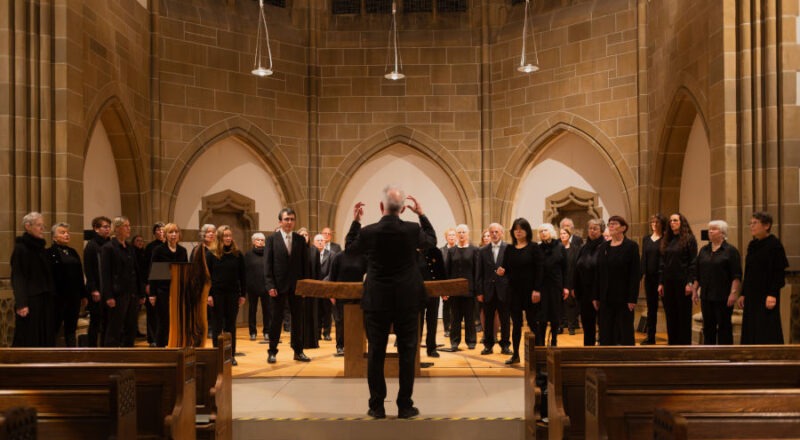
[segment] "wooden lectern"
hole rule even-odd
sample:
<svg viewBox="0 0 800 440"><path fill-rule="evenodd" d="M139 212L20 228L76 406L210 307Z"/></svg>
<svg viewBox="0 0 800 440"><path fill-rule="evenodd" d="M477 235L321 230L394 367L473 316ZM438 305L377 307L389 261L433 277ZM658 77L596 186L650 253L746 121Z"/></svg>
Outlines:
<svg viewBox="0 0 800 440"><path fill-rule="evenodd" d="M345 304L344 309L345 343L344 352L344 377L366 378L367 366L367 341L365 332L363 312L358 304ZM295 294L307 297L344 299L361 299L363 291L363 282L330 282L305 279L298 281ZM424 283L428 296L464 296L468 294L468 283L466 279L461 278L452 280L428 281ZM385 377L399 377L399 371L398 354L387 352L385 366ZM415 358L415 376L420 374L420 355L418 349Z"/></svg>

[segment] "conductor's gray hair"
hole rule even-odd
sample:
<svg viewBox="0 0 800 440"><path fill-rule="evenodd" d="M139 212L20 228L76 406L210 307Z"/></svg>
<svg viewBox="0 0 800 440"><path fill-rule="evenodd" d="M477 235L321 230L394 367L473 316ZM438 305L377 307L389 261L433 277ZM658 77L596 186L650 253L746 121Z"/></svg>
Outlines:
<svg viewBox="0 0 800 440"><path fill-rule="evenodd" d="M399 185L393 184L388 184L383 190L383 206L386 211L393 214L399 214L404 204L406 196L404 190Z"/></svg>

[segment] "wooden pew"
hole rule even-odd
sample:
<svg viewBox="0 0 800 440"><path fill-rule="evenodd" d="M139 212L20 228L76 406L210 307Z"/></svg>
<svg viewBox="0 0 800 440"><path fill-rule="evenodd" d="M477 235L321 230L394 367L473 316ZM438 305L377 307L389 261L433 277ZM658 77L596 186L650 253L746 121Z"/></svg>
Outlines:
<svg viewBox="0 0 800 440"><path fill-rule="evenodd" d="M602 368L613 364L628 363L685 363L709 361L728 362L744 362L757 360L768 361L794 361L800 358L800 346L639 346L635 347L548 347L547 352L548 414L549 418L548 435L550 439L583 439L585 431L584 415L585 403L585 373L588 368L597 367ZM526 380L526 401L534 393ZM541 355L536 355L538 363ZM545 351L543 346L538 352ZM526 412L526 424L528 416Z"/></svg>
<svg viewBox="0 0 800 440"><path fill-rule="evenodd" d="M0 409L7 409L15 406L26 405L36 408L33 416L34 422L38 411L38 434L47 439L67 439L74 438L132 440L136 438L137 433L136 420L136 386L133 370L123 370L106 377L106 383L93 386L76 385L62 377L48 375L44 377L29 375L16 376L14 382L6 384L0 391Z"/></svg>
<svg viewBox="0 0 800 440"><path fill-rule="evenodd" d="M0 415L0 440L37 440L37 416L36 409L31 407L15 407L4 410Z"/></svg>
<svg viewBox="0 0 800 440"><path fill-rule="evenodd" d="M653 419L654 440L683 440L738 439L800 439L800 414L784 413L770 413L750 412L760 401L752 402L748 402L747 408L748 412L724 413L687 413L686 416L660 408L656 409Z"/></svg>
<svg viewBox="0 0 800 440"><path fill-rule="evenodd" d="M611 369L589 368L586 374L586 440L609 439L619 440L653 438L652 422L655 410L659 407L684 414L693 412L716 413L747 412L751 405L766 413L783 412L800 412L800 363L769 363L743 362L726 365L719 363L694 362L687 364L657 364L632 366L628 369ZM643 369L649 370L638 374Z"/></svg>
<svg viewBox="0 0 800 440"><path fill-rule="evenodd" d="M535 335L532 333L528 333L525 338L524 345L525 366L524 367L524 385L525 393L524 404L525 426L525 436L529 439L542 439L547 437L547 432L546 428L540 427L537 422L542 419L542 405L547 403L542 401L543 397L543 391L540 386L536 383L536 379L542 372L546 371L547 361L547 351L546 347L535 348Z"/></svg>
<svg viewBox="0 0 800 440"><path fill-rule="evenodd" d="M117 349L113 348L65 349L12 348L0 350L4 363L0 365L0 390L21 377L30 376L42 378L59 377L63 382L76 386L94 386L114 372L122 368L134 370L136 383L137 418L138 438L155 439L161 438L188 439L195 438L196 366L196 357L194 348L174 349Z"/></svg>
<svg viewBox="0 0 800 440"><path fill-rule="evenodd" d="M197 439L232 440L232 353L231 337L230 333L223 333L218 338L218 348L202 348L196 349L197 361L197 403L196 407L197 417Z"/></svg>

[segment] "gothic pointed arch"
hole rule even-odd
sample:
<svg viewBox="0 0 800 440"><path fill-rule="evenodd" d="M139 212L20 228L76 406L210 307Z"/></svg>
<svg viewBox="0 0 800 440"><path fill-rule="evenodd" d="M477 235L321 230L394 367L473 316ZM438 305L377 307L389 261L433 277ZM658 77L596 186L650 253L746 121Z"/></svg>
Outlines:
<svg viewBox="0 0 800 440"><path fill-rule="evenodd" d="M679 208L681 183L683 172L684 157L688 141L695 119L699 116L707 138L709 132L706 120L702 113L700 105L695 95L686 87L680 87L676 92L666 116L665 121L658 143L658 147L653 165L652 187L654 188L654 206L662 212L677 212Z"/></svg>
<svg viewBox="0 0 800 440"><path fill-rule="evenodd" d="M95 101L93 115L87 124L89 128L84 144L82 157L86 157L92 135L98 122L102 123L106 130L114 158L120 187L121 213L108 213L112 215L120 214L127 216L130 220L132 225L142 226L150 223L149 183L146 160L149 155L145 154L144 145L138 141L127 108L118 95L110 94L102 101ZM114 87L104 89L106 93L112 92Z"/></svg>
<svg viewBox="0 0 800 440"><path fill-rule="evenodd" d="M498 179L496 196L500 204L500 217L504 223L510 224L512 220L514 202L523 178L542 155L546 153L546 148L566 133L571 133L585 141L597 151L614 175L623 196L626 216L632 219L632 192L636 186L636 177L618 146L598 128L590 122L576 115L564 112L558 112L546 118L532 130L510 156Z"/></svg>
<svg viewBox="0 0 800 440"><path fill-rule="evenodd" d="M410 148L438 166L449 177L459 196L458 203L463 210L468 224L480 224L479 220L472 208L472 202L478 199L478 195L464 167L455 168L451 165L460 161L436 140L421 132L404 126L396 126L379 132L366 139L350 151L330 176L329 183L323 192L320 205L319 216L321 224L330 224L334 221L339 202L339 198L354 174L359 168L384 150L397 144L402 144Z"/></svg>
<svg viewBox="0 0 800 440"><path fill-rule="evenodd" d="M299 177L287 158L267 134L262 131L257 125L239 116L234 116L207 127L190 141L174 161L167 173L164 185L165 194L163 212L167 212L170 219L175 215L175 206L178 192L193 163L211 146L228 137L235 137L243 144L252 150L275 181L276 186L284 204L306 199ZM301 211L302 205L295 208Z"/></svg>

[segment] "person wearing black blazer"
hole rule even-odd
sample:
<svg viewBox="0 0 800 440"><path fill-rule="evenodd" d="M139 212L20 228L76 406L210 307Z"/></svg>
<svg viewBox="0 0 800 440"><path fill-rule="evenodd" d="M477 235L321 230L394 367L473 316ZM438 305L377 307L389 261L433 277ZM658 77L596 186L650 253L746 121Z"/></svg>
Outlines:
<svg viewBox="0 0 800 440"><path fill-rule="evenodd" d="M290 208L284 208L279 212L280 227L278 231L270 235L267 239L265 249L265 287L270 296L270 306L272 313L270 332L269 336L268 363L275 363L278 350L285 299L288 298L288 302L291 312L291 346L294 352L294 360L308 363L311 359L303 353L303 315L302 298L295 295L296 282L310 277L309 253L305 238L293 231L296 221L296 212Z"/></svg>
<svg viewBox="0 0 800 440"><path fill-rule="evenodd" d="M318 270L313 278L319 280L326 280L330 272L331 263L334 255L341 252L341 246L335 243L330 243L330 228L325 228L322 232L314 237L314 247L316 251L313 257L319 261ZM318 303L318 311L319 317L318 321L322 339L329 341L331 340L332 312L332 304L329 298L315 299ZM319 330L313 336L319 339ZM326 229L328 232L327 236L325 233ZM312 267L316 266L312 264Z"/></svg>
<svg viewBox="0 0 800 440"><path fill-rule="evenodd" d="M385 418L384 401L387 393L384 375L384 363L390 327L394 326L399 354L399 391L396 400L399 418L412 418L420 413L413 405L414 362L418 349L418 325L419 313L424 306L426 298L422 275L419 270L417 249L426 249L437 244L434 230L418 202L411 196L406 197L404 191L396 186L390 185L383 189L383 200L380 205L383 216L378 223L361 228L360 221L363 215L363 203L359 202L354 207L354 220L346 237L346 247L367 256L368 266L361 305L364 312L364 319L368 342L368 382L370 393L368 415L375 418ZM420 224L403 221L399 217L407 198L412 204L407 207L419 216Z"/></svg>
<svg viewBox="0 0 800 440"><path fill-rule="evenodd" d="M485 314L484 339L484 348L480 354L485 355L491 354L495 343L494 320L496 311L500 317L501 339L499 343L503 354L511 355L510 345L509 304L509 286L503 266L503 258L507 245L503 240L504 230L501 224L493 223L489 226L490 243L479 250L478 284L476 288L478 301L483 303Z"/></svg>
<svg viewBox="0 0 800 440"><path fill-rule="evenodd" d="M101 283L102 295L107 307L107 317L104 346L109 347L133 347L138 327L137 321L138 311L145 300L144 283L136 258L134 246L126 241L130 236L130 221L125 217L116 217L111 224L115 236L102 247L100 265L101 269Z"/></svg>
<svg viewBox="0 0 800 440"><path fill-rule="evenodd" d="M84 259L83 268L86 281L86 287L89 294L89 302L86 308L89 313L89 326L87 332L87 346L92 347L102 346L106 316L101 294L100 281L101 277L100 270L100 255L102 246L108 242L111 229L111 220L103 215L92 219L92 227L95 233L88 241L84 249L83 257Z"/></svg>

